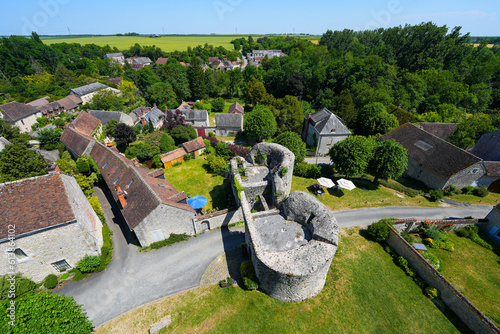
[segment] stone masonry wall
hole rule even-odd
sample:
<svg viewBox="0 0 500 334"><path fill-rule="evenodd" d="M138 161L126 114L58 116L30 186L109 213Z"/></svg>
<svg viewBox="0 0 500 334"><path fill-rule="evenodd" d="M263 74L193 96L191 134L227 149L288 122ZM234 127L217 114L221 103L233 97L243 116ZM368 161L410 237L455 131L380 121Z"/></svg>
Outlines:
<svg viewBox="0 0 500 334"><path fill-rule="evenodd" d="M61 179L65 187L71 207L74 213L78 223L86 233L88 238L93 246L93 250L98 251L99 252L103 244L102 227L102 223L98 217L76 181L74 177L69 176L62 174L60 174Z"/></svg>
<svg viewBox="0 0 500 334"><path fill-rule="evenodd" d="M395 229L400 233L406 231L410 233L415 233L422 223L414 219L404 219L402 220L391 221ZM429 220L442 224L451 223L455 225L450 229L454 230L458 229L463 228L469 225L477 225L481 227L487 224L481 222L477 219L452 219L448 220ZM407 231L408 227L410 229Z"/></svg>
<svg viewBox="0 0 500 334"><path fill-rule="evenodd" d="M21 248L28 257L18 261L18 271L38 283L42 281L49 274L61 274L54 267L52 263L65 259L72 268L84 255L99 255L94 246L87 239L88 235L77 222L53 228L31 235L19 238L15 240L16 248ZM7 265L8 261L8 255L6 251L9 247L9 243L5 242L0 245L0 275L6 274L9 270Z"/></svg>
<svg viewBox="0 0 500 334"><path fill-rule="evenodd" d="M486 172L483 162L481 161L451 176L449 180L445 184L444 188L451 184L456 185L458 189L465 188L463 187L469 186L480 179Z"/></svg>
<svg viewBox="0 0 500 334"><path fill-rule="evenodd" d="M410 264L416 271L420 277L430 285L440 291L443 302L454 311L465 324L475 333L500 333L500 329L479 310L462 294L444 277L431 265L409 244L395 231L390 228L390 234L387 243L401 256L407 259Z"/></svg>
<svg viewBox="0 0 500 334"><path fill-rule="evenodd" d="M151 232L157 230L161 230L165 238L169 238L171 233L180 234L185 233L189 235L194 235L195 233L192 220L195 216L195 212L188 211L164 204L160 204L157 208L150 213L141 223L134 228L134 231L142 247L147 246L154 242Z"/></svg>
<svg viewBox="0 0 500 334"><path fill-rule="evenodd" d="M195 225L198 234L209 227L210 229L214 229L219 227L226 226L230 224L243 221L243 216L241 208L230 211L226 209L215 213L197 217L195 220Z"/></svg>

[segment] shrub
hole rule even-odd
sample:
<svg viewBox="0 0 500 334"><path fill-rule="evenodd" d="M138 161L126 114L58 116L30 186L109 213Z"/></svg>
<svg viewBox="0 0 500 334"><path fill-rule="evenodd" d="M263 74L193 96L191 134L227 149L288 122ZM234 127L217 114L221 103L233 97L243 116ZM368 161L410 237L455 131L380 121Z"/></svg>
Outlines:
<svg viewBox="0 0 500 334"><path fill-rule="evenodd" d="M163 168L163 166L164 166L160 155L156 155L153 157L153 161L156 168Z"/></svg>
<svg viewBox="0 0 500 334"><path fill-rule="evenodd" d="M381 221L379 221L371 224L368 229L368 234L373 240L378 242L385 241L389 236L389 228L385 222Z"/></svg>
<svg viewBox="0 0 500 334"><path fill-rule="evenodd" d="M56 275L52 274L49 274L44 280L44 286L48 289L52 289L56 287L58 283L58 279Z"/></svg>
<svg viewBox="0 0 500 334"><path fill-rule="evenodd" d="M288 170L288 169L287 167L283 167L280 171L280 175L282 178L287 174Z"/></svg>
<svg viewBox="0 0 500 334"><path fill-rule="evenodd" d="M215 147L215 151L217 155L222 157L226 160L232 159L231 158L231 151L230 151L227 143L222 142L218 142L216 146Z"/></svg>
<svg viewBox="0 0 500 334"><path fill-rule="evenodd" d="M240 274L243 280L244 286L245 284L246 289L250 290L254 290L258 289L259 285L259 282L254 269L253 264L251 260L247 260L249 261L244 261L241 265L240 270Z"/></svg>
<svg viewBox="0 0 500 334"><path fill-rule="evenodd" d="M215 137L215 136L214 132L210 131L209 130L208 136L211 137Z"/></svg>
<svg viewBox="0 0 500 334"><path fill-rule="evenodd" d="M235 175L234 177L234 186L236 190L238 198L242 198L241 197L240 193L245 190L245 187L241 186L236 177Z"/></svg>
<svg viewBox="0 0 500 334"><path fill-rule="evenodd" d="M424 231L424 235L427 237L432 239L436 241L439 240L443 239L446 235L444 232L442 232L435 228L431 228L433 229L427 229Z"/></svg>
<svg viewBox="0 0 500 334"><path fill-rule="evenodd" d="M429 286L425 288L425 292L428 297L432 299L435 298L439 297L440 294L438 290L430 286Z"/></svg>
<svg viewBox="0 0 500 334"><path fill-rule="evenodd" d="M431 253L427 252L423 252L422 256L436 269L439 270L441 266L441 263L438 257Z"/></svg>
<svg viewBox="0 0 500 334"><path fill-rule="evenodd" d="M61 277L61 279L67 279L69 277L70 273L68 272L64 273Z"/></svg>
<svg viewBox="0 0 500 334"><path fill-rule="evenodd" d="M192 154L188 153L186 154L184 154L183 159L184 157L184 161L188 161L192 159Z"/></svg>
<svg viewBox="0 0 500 334"><path fill-rule="evenodd" d="M171 233L169 237L169 238L150 244L149 246L142 249L146 251L152 249L158 249L163 247L172 245L176 243L185 241L190 239L190 236L184 233L183 234L179 234Z"/></svg>
<svg viewBox="0 0 500 334"><path fill-rule="evenodd" d="M482 186L483 187L478 187L474 189L473 193L475 196L482 197L486 197L489 193L488 189L486 187Z"/></svg>
<svg viewBox="0 0 500 334"><path fill-rule="evenodd" d="M73 281L80 281L84 279L86 276L87 278L87 274L83 274L81 271L76 268L75 267L74 272Z"/></svg>
<svg viewBox="0 0 500 334"><path fill-rule="evenodd" d="M407 242L411 244L415 242L415 240L412 234L410 234L407 232L403 232L401 235Z"/></svg>
<svg viewBox="0 0 500 334"><path fill-rule="evenodd" d="M434 189L429 191L430 198L432 201L436 201L441 200L444 196L444 192L441 190L434 190Z"/></svg>
<svg viewBox="0 0 500 334"><path fill-rule="evenodd" d="M36 284L31 280L27 278L22 276L22 274L18 273L14 275L5 275L0 277L0 300L5 300L19 297L24 295L32 291L36 288ZM12 279L14 280L15 288L15 292L14 297L10 291Z"/></svg>
<svg viewBox="0 0 500 334"><path fill-rule="evenodd" d="M172 167L176 167L181 165L183 163L181 162L176 162L172 164Z"/></svg>
<svg viewBox="0 0 500 334"><path fill-rule="evenodd" d="M92 196L87 198L93 209L101 221L101 222L105 223L105 219L102 208L98 199L98 197L94 196Z"/></svg>
<svg viewBox="0 0 500 334"><path fill-rule="evenodd" d="M108 227L106 223L103 223L102 231L103 237L103 245L101 248L101 258L99 266L96 271L100 272L107 268L108 265L112 258L112 250L113 250L111 238L112 233L110 229Z"/></svg>
<svg viewBox="0 0 500 334"><path fill-rule="evenodd" d="M262 152L258 152L256 156L256 159L257 163L261 163L262 164L266 162L267 158L267 156Z"/></svg>
<svg viewBox="0 0 500 334"><path fill-rule="evenodd" d="M462 189L462 194L472 195L474 191L474 187L472 186L468 186Z"/></svg>
<svg viewBox="0 0 500 334"><path fill-rule="evenodd" d="M100 256L96 256L86 255L76 264L77 269L83 273L90 273L96 271L100 264L101 260Z"/></svg>
<svg viewBox="0 0 500 334"><path fill-rule="evenodd" d="M294 175L301 177L308 178L315 178L320 175L322 174L321 169L318 165L310 164L304 162L302 163L297 164L294 168Z"/></svg>
<svg viewBox="0 0 500 334"><path fill-rule="evenodd" d="M224 158L219 156L214 153L212 153L207 156L207 160L210 168L214 173L219 174L224 172L228 170L228 165L225 159Z"/></svg>
<svg viewBox="0 0 500 334"><path fill-rule="evenodd" d="M449 196L452 196L456 194L457 192L457 187L455 185L451 184L445 188L445 194Z"/></svg>
<svg viewBox="0 0 500 334"><path fill-rule="evenodd" d="M493 248L492 246L480 237L478 233L479 231L479 227L475 225L469 225L464 228L459 229L455 230L456 235L460 236L461 237L467 238L481 246L487 249L492 250Z"/></svg>
<svg viewBox="0 0 500 334"><path fill-rule="evenodd" d="M76 162L76 166L79 173L83 173L85 174L89 172L90 168L90 166L88 160L83 157L80 157Z"/></svg>

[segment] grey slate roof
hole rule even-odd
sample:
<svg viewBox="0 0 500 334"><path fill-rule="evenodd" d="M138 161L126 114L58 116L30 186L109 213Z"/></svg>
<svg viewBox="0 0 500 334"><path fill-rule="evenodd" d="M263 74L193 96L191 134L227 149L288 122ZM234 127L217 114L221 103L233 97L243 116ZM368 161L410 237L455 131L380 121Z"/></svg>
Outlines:
<svg viewBox="0 0 500 334"><path fill-rule="evenodd" d="M149 124L149 120L151 120L154 126L156 127L160 120L164 115L164 114L162 111L155 107L153 107L150 112L145 115L144 114L145 121L146 119L146 124Z"/></svg>
<svg viewBox="0 0 500 334"><path fill-rule="evenodd" d="M32 101L26 104L36 107L37 106L43 106L49 104L49 99L51 98L48 96L46 96L39 99Z"/></svg>
<svg viewBox="0 0 500 334"><path fill-rule="evenodd" d="M215 115L216 125L217 128L237 128L242 129L243 125L243 116L244 115L235 113L236 114L217 114Z"/></svg>
<svg viewBox="0 0 500 334"><path fill-rule="evenodd" d="M0 106L0 110L1 110L4 116L7 121L14 122L32 115L40 111L40 109L36 107L29 105L17 102L11 102Z"/></svg>
<svg viewBox="0 0 500 334"><path fill-rule="evenodd" d="M408 156L423 166L446 178L448 178L482 160L476 156L471 154L432 134L421 129L412 123L407 123L399 127L382 136L383 141L393 139L404 147L408 151Z"/></svg>
<svg viewBox="0 0 500 334"><path fill-rule="evenodd" d="M109 53L105 55L105 58L111 58L120 57L124 57L124 56L121 52L119 53Z"/></svg>
<svg viewBox="0 0 500 334"><path fill-rule="evenodd" d="M101 83L96 82L87 85L72 89L71 90L74 94L80 97L85 95L90 94L100 89L103 89L108 88L110 87Z"/></svg>
<svg viewBox="0 0 500 334"><path fill-rule="evenodd" d="M352 133L348 130L340 119L326 108L324 108L311 115L311 120L314 127L320 135L325 134L323 135L335 133L336 134L345 134L347 135Z"/></svg>
<svg viewBox="0 0 500 334"><path fill-rule="evenodd" d="M65 110L70 110L77 109L79 105L72 100L66 97L57 101Z"/></svg>
<svg viewBox="0 0 500 334"><path fill-rule="evenodd" d="M422 129L442 139L446 139L455 131L457 124L455 123L443 123L423 122L419 122L421 123L417 123Z"/></svg>
<svg viewBox="0 0 500 334"><path fill-rule="evenodd" d="M115 111L93 110L89 110L88 113L101 121L102 126L104 126L109 122L113 120L115 120L119 122L124 123L130 126L133 126L133 121L131 117L121 112Z"/></svg>
<svg viewBox="0 0 500 334"><path fill-rule="evenodd" d="M181 110L182 112L186 117L186 121L206 121L208 118L208 114L207 110Z"/></svg>
<svg viewBox="0 0 500 334"><path fill-rule="evenodd" d="M486 161L500 161L500 130L498 130L493 132L485 134L482 136L472 150L471 153L481 158Z"/></svg>

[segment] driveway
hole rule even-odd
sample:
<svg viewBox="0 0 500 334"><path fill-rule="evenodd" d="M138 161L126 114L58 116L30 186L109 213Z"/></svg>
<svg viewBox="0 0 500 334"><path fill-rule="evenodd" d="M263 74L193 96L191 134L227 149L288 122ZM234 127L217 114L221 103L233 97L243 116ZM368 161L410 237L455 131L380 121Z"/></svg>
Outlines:
<svg viewBox="0 0 500 334"><path fill-rule="evenodd" d="M74 297L78 304L82 304L88 316L96 327L132 309L161 298L198 286L205 270L216 257L244 242L244 228L230 229L225 228L214 230L169 247L142 253L134 243L134 239L124 222L114 201L97 188L95 195L99 197L108 225L113 231L113 258L107 270L79 282L70 282L60 289L56 293ZM395 207L364 209L334 212L340 227L367 226L373 222L386 217L429 219L440 219L444 217L461 217L472 216L478 218L484 218L492 208L491 206L471 206L463 209L439 208Z"/></svg>
<svg viewBox="0 0 500 334"><path fill-rule="evenodd" d="M122 230L128 231L125 224L119 215L114 201L108 201L102 191L98 189L95 194L101 202L108 225L113 231L113 259L105 271L88 278L80 282L70 282L55 293L74 297L78 304L82 304L88 316L96 327L113 318L134 308L163 297L168 296L198 286L205 269L217 256L239 244L244 242L244 229L218 229L181 243L157 250L141 253L137 246L133 244L134 240L129 233L125 236Z"/></svg>

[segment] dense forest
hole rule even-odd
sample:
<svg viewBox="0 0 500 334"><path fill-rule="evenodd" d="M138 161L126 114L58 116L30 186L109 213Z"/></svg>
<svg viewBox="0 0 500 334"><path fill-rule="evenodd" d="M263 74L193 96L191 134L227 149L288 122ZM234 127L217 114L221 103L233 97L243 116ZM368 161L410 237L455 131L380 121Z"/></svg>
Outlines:
<svg viewBox="0 0 500 334"><path fill-rule="evenodd" d="M248 111L257 104L269 106L278 122L278 134L286 131L301 132L304 115L316 109L326 107L341 117L349 128L356 130L358 112L366 105L377 102L382 104L401 121L455 122L459 124L457 130L450 140L460 147L469 148L484 133L500 128L500 46L488 47L488 39L481 40L479 46L471 45L469 34L462 34L460 26L451 29L428 22L413 26L404 26L366 31L328 31L322 35L318 45L297 37L263 37L253 41L253 37L234 39L234 51L206 45L168 53L154 46L142 46L137 44L126 50L120 50L106 46L71 44L44 45L36 33L29 38L13 36L0 39L0 104L14 100L25 102L47 95L53 98L60 98L68 94L69 88L110 77L124 78L129 92L120 98L105 97L90 106L95 108L124 109L140 104L156 104L162 107L174 107L183 100L224 97L244 98ZM247 66L244 71L235 70L226 72L210 70L203 72L200 66L213 56L226 57L231 60L254 49L281 49L288 57L264 59L260 67ZM108 59L103 59L105 53L121 51L126 56L146 56L154 61L160 57L169 57L166 65L156 65L136 71L127 65L123 67ZM183 66L180 62L191 63L190 67Z"/></svg>

